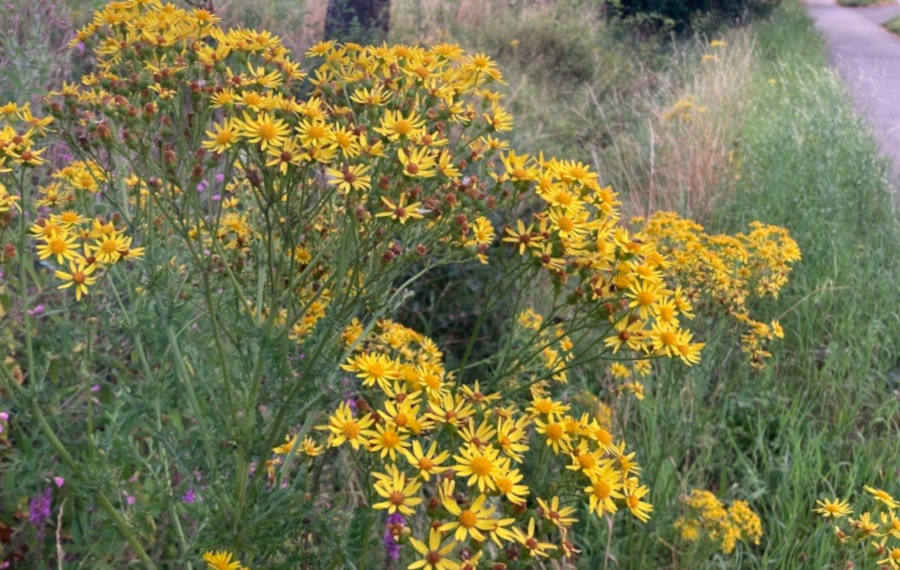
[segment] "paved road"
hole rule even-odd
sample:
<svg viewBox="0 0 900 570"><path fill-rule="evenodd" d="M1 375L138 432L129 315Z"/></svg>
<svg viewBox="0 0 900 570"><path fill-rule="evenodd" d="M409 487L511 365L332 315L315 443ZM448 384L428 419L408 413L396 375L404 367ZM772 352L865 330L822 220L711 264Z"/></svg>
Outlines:
<svg viewBox="0 0 900 570"><path fill-rule="evenodd" d="M900 13L900 5L893 4L863 8L843 8L833 0L807 0L808 9L816 24L827 40L830 59L851 89L857 109L868 118L881 145L882 152L893 161L895 180L900 181L900 38L881 28L881 23Z"/></svg>

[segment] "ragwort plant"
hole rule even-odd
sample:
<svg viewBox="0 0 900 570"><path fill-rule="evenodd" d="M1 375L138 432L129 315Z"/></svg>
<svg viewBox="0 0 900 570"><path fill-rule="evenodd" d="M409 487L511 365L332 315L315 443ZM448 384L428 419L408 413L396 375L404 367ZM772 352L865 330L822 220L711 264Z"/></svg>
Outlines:
<svg viewBox="0 0 900 570"><path fill-rule="evenodd" d="M815 512L827 521L829 518L834 523L832 529L836 540L847 555L847 565L853 565L852 560L859 559L870 567L875 567L895 569L900 567L900 519L897 512L900 505L888 491L866 485L864 489L874 503L872 508L862 511L856 517L855 510L848 501L840 498L818 500Z"/></svg>
<svg viewBox="0 0 900 570"><path fill-rule="evenodd" d="M611 420L618 397L640 396L654 357L697 363L702 347L690 329L695 306L744 326L743 343L754 365L763 366L766 342L781 334L777 322L759 323L745 310L748 297L777 293L801 253L784 230L755 223L749 235L715 236L669 212L623 223L616 194L582 163L515 153L503 137L513 120L500 104L502 77L488 57L445 44L430 47L320 43L309 49L306 71L269 32L219 28L214 14L147 0L109 3L73 39L86 45L95 72L48 95L46 117L16 103L0 107L2 289L4 432L2 512L30 513L2 522L18 533L4 548L4 560L35 563L55 557L83 563L207 566L216 568L398 565L420 568L530 567L548 558L574 563L580 553L574 524L585 517L612 519L620 509L645 522L651 515L650 490L624 432ZM439 343L394 318L418 281L437 267L489 263L510 300L495 351L470 361L471 349L450 368ZM60 152L62 165L46 159L48 147ZM591 388L581 394L570 377Z"/></svg>

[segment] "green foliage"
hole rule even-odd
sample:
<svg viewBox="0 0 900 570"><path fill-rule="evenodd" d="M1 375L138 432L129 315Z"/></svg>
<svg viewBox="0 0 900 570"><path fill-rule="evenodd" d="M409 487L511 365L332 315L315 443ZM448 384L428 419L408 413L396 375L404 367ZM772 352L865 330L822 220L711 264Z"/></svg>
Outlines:
<svg viewBox="0 0 900 570"><path fill-rule="evenodd" d="M664 24L673 26L678 30L706 31L720 22L734 22L746 17L758 17L767 15L782 0L618 0L612 4L622 17L644 23L651 23L655 20Z"/></svg>
<svg viewBox="0 0 900 570"><path fill-rule="evenodd" d="M895 34L900 35L900 15L889 20L883 24L886 29L891 32Z"/></svg>
<svg viewBox="0 0 900 570"><path fill-rule="evenodd" d="M875 5L880 4L884 4L886 0L837 0L838 4L848 7L861 7Z"/></svg>

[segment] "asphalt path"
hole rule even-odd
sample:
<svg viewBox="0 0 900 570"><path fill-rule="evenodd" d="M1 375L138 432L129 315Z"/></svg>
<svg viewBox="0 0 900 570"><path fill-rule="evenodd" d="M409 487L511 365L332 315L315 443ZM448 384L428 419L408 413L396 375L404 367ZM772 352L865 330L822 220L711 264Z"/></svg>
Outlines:
<svg viewBox="0 0 900 570"><path fill-rule="evenodd" d="M883 154L894 163L894 181L900 181L900 38L884 29L881 24L896 15L900 15L900 5L893 3L863 8L847 8L840 6L833 0L807 0L807 7L818 28L826 39L830 61L850 88L857 110L869 121L878 140Z"/></svg>

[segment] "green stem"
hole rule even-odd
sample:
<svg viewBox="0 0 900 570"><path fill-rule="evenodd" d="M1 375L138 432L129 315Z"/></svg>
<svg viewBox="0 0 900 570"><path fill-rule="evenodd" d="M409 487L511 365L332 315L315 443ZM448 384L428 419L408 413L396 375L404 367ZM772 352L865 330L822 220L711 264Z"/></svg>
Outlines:
<svg viewBox="0 0 900 570"><path fill-rule="evenodd" d="M177 374L186 391L188 401L202 434L202 438L207 456L209 465L215 465L213 460L215 456L209 440L209 431L206 427L202 413L190 375L186 368L183 355L178 344L176 336L171 324L167 323L165 328L166 336L173 351L173 355L175 360Z"/></svg>

